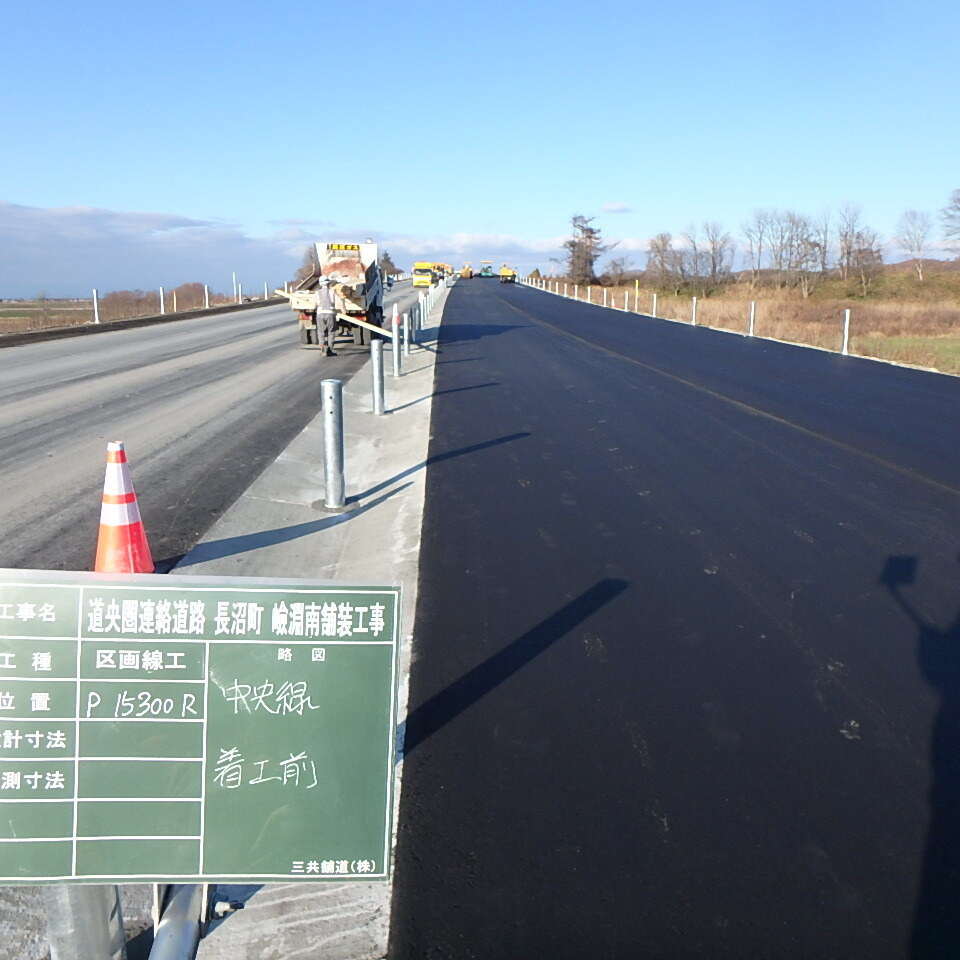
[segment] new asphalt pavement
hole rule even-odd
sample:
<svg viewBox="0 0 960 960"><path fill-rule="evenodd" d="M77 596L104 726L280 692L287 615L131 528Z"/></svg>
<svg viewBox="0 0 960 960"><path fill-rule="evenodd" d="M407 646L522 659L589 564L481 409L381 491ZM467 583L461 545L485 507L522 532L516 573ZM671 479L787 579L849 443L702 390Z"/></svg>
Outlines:
<svg viewBox="0 0 960 960"><path fill-rule="evenodd" d="M473 279L452 289L444 314L435 379L391 933L390 958L849 958L956 957L960 948L960 458L956 441L960 380L576 304L532 289Z"/></svg>

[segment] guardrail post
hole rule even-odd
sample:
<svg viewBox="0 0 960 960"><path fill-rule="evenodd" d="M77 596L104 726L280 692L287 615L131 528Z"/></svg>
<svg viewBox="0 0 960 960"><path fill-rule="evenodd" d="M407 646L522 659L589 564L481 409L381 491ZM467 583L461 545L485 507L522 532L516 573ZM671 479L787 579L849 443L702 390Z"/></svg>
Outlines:
<svg viewBox="0 0 960 960"><path fill-rule="evenodd" d="M755 326L756 304L753 300L750 303L748 336L752 337L754 336Z"/></svg>
<svg viewBox="0 0 960 960"><path fill-rule="evenodd" d="M691 322L692 325L697 325L697 297L692 297Z"/></svg>
<svg viewBox="0 0 960 960"><path fill-rule="evenodd" d="M383 357L383 340L376 336L371 341L371 358L373 405L373 411L375 415L383 415L385 411L385 391Z"/></svg>
<svg viewBox="0 0 960 960"><path fill-rule="evenodd" d="M344 452L342 394L342 381L334 379L322 380L321 387L322 405L324 429L324 466L325 506L329 509L338 509L345 506Z"/></svg>
<svg viewBox="0 0 960 960"><path fill-rule="evenodd" d="M101 884L83 885L56 884L43 886L43 895L46 909L47 931L52 960L123 960L126 955L122 912L118 886Z"/></svg>
<svg viewBox="0 0 960 960"><path fill-rule="evenodd" d="M93 294L93 307L94 323L98 324L100 323L98 290L95 287L92 292Z"/></svg>
<svg viewBox="0 0 960 960"><path fill-rule="evenodd" d="M848 355L849 349L849 335L850 317L851 313L850 309L845 309L844 316L842 347L842 355Z"/></svg>

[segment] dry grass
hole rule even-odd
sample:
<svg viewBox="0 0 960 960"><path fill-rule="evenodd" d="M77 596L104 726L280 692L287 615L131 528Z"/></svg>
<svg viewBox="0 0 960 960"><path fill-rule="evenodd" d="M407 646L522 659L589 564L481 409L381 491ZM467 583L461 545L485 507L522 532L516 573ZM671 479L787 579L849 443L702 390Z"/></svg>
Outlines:
<svg viewBox="0 0 960 960"><path fill-rule="evenodd" d="M0 301L0 334L26 332L94 323L93 300L46 300ZM101 322L107 323L113 321L158 315L160 311L159 293L155 291L116 291L100 296L99 313ZM182 312L204 308L203 286L199 284L188 284L167 293L165 297L165 309L167 313ZM228 295L210 293L210 306L224 305L233 301Z"/></svg>
<svg viewBox="0 0 960 960"><path fill-rule="evenodd" d="M951 298L939 303L925 299L852 300L848 298L816 297L804 298L797 289L751 290L748 284L734 284L718 295L697 299L697 324L747 334L751 300L756 304L754 335L838 351L842 348L844 310L851 309L850 353L914 364L960 374L960 302ZM593 287L590 293L592 303L602 303L605 291L608 304L622 309L626 294L630 310L649 315L653 309L654 291L633 286ZM692 297L657 294L657 316L690 323L692 314ZM578 289L578 299L587 300L587 288ZM567 292L573 297L575 287L568 283Z"/></svg>

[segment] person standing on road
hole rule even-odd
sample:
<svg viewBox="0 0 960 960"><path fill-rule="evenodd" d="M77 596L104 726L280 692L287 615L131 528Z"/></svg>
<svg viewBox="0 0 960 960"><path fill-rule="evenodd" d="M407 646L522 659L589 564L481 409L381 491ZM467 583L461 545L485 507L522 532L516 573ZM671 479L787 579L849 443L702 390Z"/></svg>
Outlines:
<svg viewBox="0 0 960 960"><path fill-rule="evenodd" d="M337 324L334 293L334 289L328 278L321 276L318 282L316 293L316 317L318 336L318 341L321 345L326 344L325 357L337 356L333 349Z"/></svg>

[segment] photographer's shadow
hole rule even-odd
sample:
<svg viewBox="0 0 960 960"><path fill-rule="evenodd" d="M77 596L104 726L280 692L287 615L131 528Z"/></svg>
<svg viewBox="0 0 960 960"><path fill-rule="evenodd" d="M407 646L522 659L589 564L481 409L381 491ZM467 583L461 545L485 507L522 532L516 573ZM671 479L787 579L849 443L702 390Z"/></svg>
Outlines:
<svg viewBox="0 0 960 960"><path fill-rule="evenodd" d="M914 960L954 960L960 956L960 614L944 630L933 624L900 593L901 587L915 582L917 563L916 557L889 557L880 580L918 630L918 663L926 681L939 692L940 701L932 731L930 760L931 766L930 819L911 941L910 957Z"/></svg>

